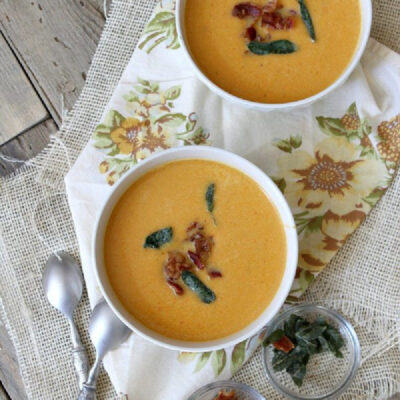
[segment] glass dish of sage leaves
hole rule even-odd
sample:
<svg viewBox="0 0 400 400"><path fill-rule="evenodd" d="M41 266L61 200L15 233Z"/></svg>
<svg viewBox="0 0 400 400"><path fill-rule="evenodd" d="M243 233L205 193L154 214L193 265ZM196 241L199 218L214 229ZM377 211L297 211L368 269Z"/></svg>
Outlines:
<svg viewBox="0 0 400 400"><path fill-rule="evenodd" d="M304 304L289 309L275 317L268 326L263 352L264 365L266 374L272 385L287 398L299 400L311 399L315 400L328 399L336 399L350 384L358 369L360 361L360 345L356 334L351 324L340 315L334 311L318 305Z"/></svg>

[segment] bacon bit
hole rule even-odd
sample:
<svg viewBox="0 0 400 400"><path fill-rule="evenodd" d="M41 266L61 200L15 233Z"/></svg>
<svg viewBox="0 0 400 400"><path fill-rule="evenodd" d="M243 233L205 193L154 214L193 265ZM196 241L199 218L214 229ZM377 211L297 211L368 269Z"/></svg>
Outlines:
<svg viewBox="0 0 400 400"><path fill-rule="evenodd" d="M196 265L199 270L203 270L205 267L205 266L198 255L190 250L187 252L188 256L192 262Z"/></svg>
<svg viewBox="0 0 400 400"><path fill-rule="evenodd" d="M181 272L186 269L190 269L192 268L191 264L187 261L186 257L183 253L177 252L169 252L168 257L164 265L164 274L167 280L175 281L179 280L181 276Z"/></svg>
<svg viewBox="0 0 400 400"><path fill-rule="evenodd" d="M257 37L257 32L253 25L249 27L246 29L246 33L245 36L248 40L252 41L255 41Z"/></svg>
<svg viewBox="0 0 400 400"><path fill-rule="evenodd" d="M197 222L193 222L187 229L187 240L192 242L196 250L192 253L198 256L202 264L204 265L208 258L212 250L213 244L213 240L212 236L205 236L203 232L204 228L202 225ZM197 265L200 269L203 269ZM196 263L193 259L191 260Z"/></svg>
<svg viewBox="0 0 400 400"><path fill-rule="evenodd" d="M268 0L266 5L263 8L263 12L268 13L270 13L276 10L278 4L278 0Z"/></svg>
<svg viewBox="0 0 400 400"><path fill-rule="evenodd" d="M192 222L186 230L188 232L192 230L202 230L205 228L202 225L195 221L193 222Z"/></svg>
<svg viewBox="0 0 400 400"><path fill-rule="evenodd" d="M208 270L208 274L211 279L220 278L222 277L222 273L219 271L214 270L210 270L209 272Z"/></svg>
<svg viewBox="0 0 400 400"><path fill-rule="evenodd" d="M288 337L284 335L284 336L273 344L276 349L284 352L287 353L294 349L295 347L293 343Z"/></svg>
<svg viewBox="0 0 400 400"><path fill-rule="evenodd" d="M178 284L172 280L169 279L165 282L167 282L168 286L172 289L175 294L179 296L183 295L184 292L182 287Z"/></svg>
<svg viewBox="0 0 400 400"><path fill-rule="evenodd" d="M197 237L194 239L194 243L196 251L196 252L200 257L203 262L208 259L210 253L211 253L213 245L214 244L212 236L205 237L202 235L201 237Z"/></svg>
<svg viewBox="0 0 400 400"><path fill-rule="evenodd" d="M196 235L201 235L203 236L201 232L199 232L204 230L204 229L203 225L195 221L196 222L191 223L187 229L186 228L187 235L186 239L190 241L192 241L195 239Z"/></svg>
<svg viewBox="0 0 400 400"><path fill-rule="evenodd" d="M258 6L254 5L249 2L245 2L247 3L240 3L235 6L232 11L232 15L241 19L242 19L248 16L255 18L259 18L261 15L261 10Z"/></svg>
<svg viewBox="0 0 400 400"><path fill-rule="evenodd" d="M261 22L262 26L266 26L271 29L276 30L288 30L293 28L295 24L295 21L293 17L283 17L280 13L276 12L271 12L273 13L264 13L262 16L262 20Z"/></svg>
<svg viewBox="0 0 400 400"><path fill-rule="evenodd" d="M232 390L232 391L221 390L215 399L216 400L238 400L237 395L236 397L235 391Z"/></svg>

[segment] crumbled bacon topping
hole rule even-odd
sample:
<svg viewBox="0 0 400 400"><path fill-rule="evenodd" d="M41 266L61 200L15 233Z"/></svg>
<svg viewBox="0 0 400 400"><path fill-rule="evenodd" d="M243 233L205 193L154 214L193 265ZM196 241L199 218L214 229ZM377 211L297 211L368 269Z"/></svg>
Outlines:
<svg viewBox="0 0 400 400"><path fill-rule="evenodd" d="M293 9L284 9L283 5L277 0L266 0L266 3L262 8L249 2L240 3L235 6L232 11L232 15L241 19L248 17L251 17L251 21L242 35L249 41L257 41L261 42L270 40L271 36L270 31L281 30L289 30L294 28L298 12Z"/></svg>
<svg viewBox="0 0 400 400"><path fill-rule="evenodd" d="M199 235L193 242L195 246L196 252L200 259L204 262L208 259L210 254L212 250L213 244L214 244L212 236L209 236Z"/></svg>
<svg viewBox="0 0 400 400"><path fill-rule="evenodd" d="M238 400L238 399L234 391L221 390L215 399L216 400Z"/></svg>
<svg viewBox="0 0 400 400"><path fill-rule="evenodd" d="M232 14L235 17L242 19L249 16L255 18L259 18L261 15L261 9L257 6L248 2L244 2L246 3L240 3L236 5L233 9Z"/></svg>
<svg viewBox="0 0 400 400"><path fill-rule="evenodd" d="M295 24L295 21L293 17L285 17L280 14L281 13L275 12L271 12L273 13L263 13L261 22L262 26L265 26L269 28L269 29L276 30L289 30L293 28Z"/></svg>
<svg viewBox="0 0 400 400"><path fill-rule="evenodd" d="M257 37L257 31L254 26L247 27L245 37L250 41L255 41Z"/></svg>
<svg viewBox="0 0 400 400"><path fill-rule="evenodd" d="M222 277L222 273L220 271L214 270L210 270L209 269L208 274L211 279L220 278Z"/></svg>
<svg viewBox="0 0 400 400"><path fill-rule="evenodd" d="M189 250L188 252L188 256L191 261L196 265L198 269L203 270L205 267L204 263L202 261L199 256L195 253Z"/></svg>
<svg viewBox="0 0 400 400"><path fill-rule="evenodd" d="M163 266L164 274L166 282L176 295L182 295L184 291L183 287L178 283L181 278L182 271L192 269L194 265L199 270L205 270L210 278L222 278L222 273L216 270L207 268L207 262L210 256L214 244L213 237L205 234L203 225L195 221L196 222L191 223L186 230L186 237L182 247L186 253L186 254L180 251L170 251ZM187 249L188 243L191 249Z"/></svg>
<svg viewBox="0 0 400 400"><path fill-rule="evenodd" d="M173 252L169 252L168 257L164 265L164 273L168 283L169 280L173 282L180 279L182 271L186 269L191 269L192 267L183 253L177 251Z"/></svg>
<svg viewBox="0 0 400 400"><path fill-rule="evenodd" d="M167 279L167 281L166 281L168 285L174 292L177 296L183 295L183 288L178 284L172 280L171 279Z"/></svg>
<svg viewBox="0 0 400 400"><path fill-rule="evenodd" d="M284 335L282 338L272 344L278 350L280 350L286 353L287 353L294 349L295 347L293 343L288 337Z"/></svg>
<svg viewBox="0 0 400 400"><path fill-rule="evenodd" d="M194 253L193 251L188 252L189 257L196 266L200 269L204 269L204 266L210 255L214 243L212 236L206 236L204 233L204 227L197 222L193 222L187 229L187 240L193 243L195 249Z"/></svg>

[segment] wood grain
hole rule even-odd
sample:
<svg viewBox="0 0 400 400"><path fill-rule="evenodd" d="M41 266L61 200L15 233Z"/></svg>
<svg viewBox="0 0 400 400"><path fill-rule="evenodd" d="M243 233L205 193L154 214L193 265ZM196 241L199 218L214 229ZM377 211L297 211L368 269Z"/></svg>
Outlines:
<svg viewBox="0 0 400 400"><path fill-rule="evenodd" d="M8 396L13 400L27 400L27 398L19 370L17 358L15 354L14 348L9 338L6 330L3 324L0 321L0 379L4 386L3 395L1 394L2 390L0 388L0 400L6 399L8 400Z"/></svg>
<svg viewBox="0 0 400 400"><path fill-rule="evenodd" d="M40 99L31 85L25 73L9 47L3 36L0 33L0 137L0 145L9 140L21 132L26 130L44 119L48 118L48 114Z"/></svg>
<svg viewBox="0 0 400 400"><path fill-rule="evenodd" d="M71 108L77 98L84 83L89 66L97 45L105 20L103 14L103 0L37 0L33 1L21 0L0 0L1 9L0 14L0 28L5 38L24 68L40 97L54 120L59 125L62 118L62 100L64 96L64 105L67 109Z"/></svg>
<svg viewBox="0 0 400 400"><path fill-rule="evenodd" d="M13 162L8 162L3 158L14 158L18 160L27 160L33 157L43 149L49 141L49 136L57 131L57 127L53 120L49 119L32 128L8 143L0 147L0 176L5 176L16 170L23 163Z"/></svg>

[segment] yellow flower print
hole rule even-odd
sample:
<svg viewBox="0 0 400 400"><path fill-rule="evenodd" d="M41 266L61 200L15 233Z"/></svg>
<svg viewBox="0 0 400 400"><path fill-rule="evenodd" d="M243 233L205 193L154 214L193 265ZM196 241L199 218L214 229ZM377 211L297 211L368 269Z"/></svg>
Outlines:
<svg viewBox="0 0 400 400"><path fill-rule="evenodd" d="M115 129L111 132L110 136L113 142L117 145L119 149L122 154L134 154L141 148L141 144L143 136L143 132L142 132L144 125L142 122L135 118L126 118L121 124L121 126Z"/></svg>
<svg viewBox="0 0 400 400"><path fill-rule="evenodd" d="M358 147L343 137L330 137L315 145L314 154L299 150L289 155L282 156L278 161L281 176L285 177L286 183L285 196L293 209L307 210L320 215L330 210L334 213L340 215L346 214L358 208L369 210L368 204L363 202L363 198L367 196L387 178L387 170L382 161L360 157L360 151Z"/></svg>
<svg viewBox="0 0 400 400"><path fill-rule="evenodd" d="M320 230L303 236L299 243L299 265L302 269L316 272L322 270L329 262L332 259L339 247L338 242L334 239L328 237L322 232Z"/></svg>
<svg viewBox="0 0 400 400"><path fill-rule="evenodd" d="M330 211L326 212L322 219L320 229L317 229L311 233L306 233L301 237L299 247L299 264L302 269L315 272L322 270L330 261L346 240L355 230L367 216L364 212L357 210L351 212L342 216L337 215Z"/></svg>
<svg viewBox="0 0 400 400"><path fill-rule="evenodd" d="M340 216L330 211L327 212L322 219L321 230L325 235L342 243L355 231L365 218L367 216L363 211L354 210L346 215Z"/></svg>
<svg viewBox="0 0 400 400"><path fill-rule="evenodd" d="M126 108L130 111L127 117L117 110L110 110L106 115L102 123L97 126L93 136L93 146L107 155L99 164L99 173L106 175L107 184L113 185L118 179L138 162L144 159L153 153L181 143L185 145L202 144L208 144L210 134L198 125L198 117L194 112L187 115L180 112L175 111L175 101L181 96L181 86L176 85L161 89L159 82L137 78L137 81L129 92L122 96L126 103Z"/></svg>

